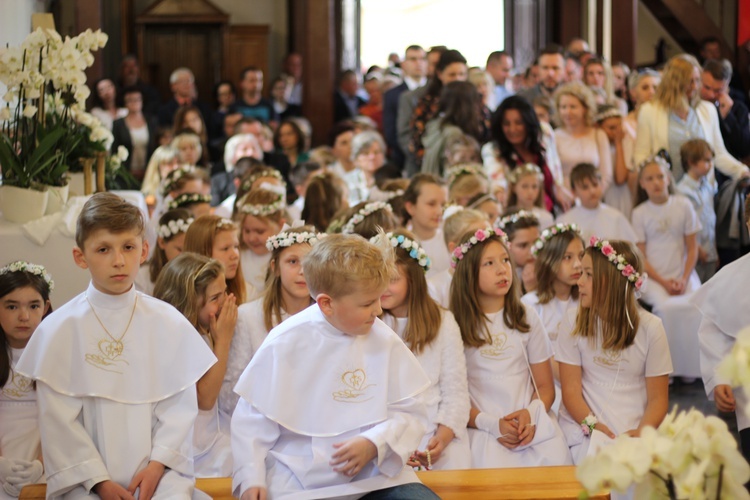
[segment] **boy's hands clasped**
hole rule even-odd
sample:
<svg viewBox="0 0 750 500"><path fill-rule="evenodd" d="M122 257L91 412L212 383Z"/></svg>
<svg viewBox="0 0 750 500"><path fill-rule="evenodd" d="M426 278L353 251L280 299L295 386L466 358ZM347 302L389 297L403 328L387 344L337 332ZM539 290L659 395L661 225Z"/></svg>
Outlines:
<svg viewBox="0 0 750 500"><path fill-rule="evenodd" d="M354 477L362 470L367 463L377 457L377 448L374 443L367 439L362 437L355 437L343 442L332 445L336 450L332 455L330 463L334 471L342 473L349 477Z"/></svg>

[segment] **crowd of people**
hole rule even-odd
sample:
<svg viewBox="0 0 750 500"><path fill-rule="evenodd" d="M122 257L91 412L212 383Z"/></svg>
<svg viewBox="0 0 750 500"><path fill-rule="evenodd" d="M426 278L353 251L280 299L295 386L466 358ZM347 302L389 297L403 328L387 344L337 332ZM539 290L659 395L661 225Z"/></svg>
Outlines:
<svg viewBox="0 0 750 500"><path fill-rule="evenodd" d="M732 92L732 67L703 43L703 66L689 54L676 55L661 68L630 69L592 54L580 39L567 47L547 46L529 69L519 69L508 52L491 52L484 68L470 68L458 49L409 45L403 59L367 69L362 88L356 71L343 71L333 94L335 122L327 145L310 148L311 126L302 114L302 59L291 53L265 99L262 71L254 66L241 71L238 94L232 81L218 82L213 109L198 98L189 68L171 73L172 98L161 104L156 91L140 79L135 58L124 58L121 77L96 82L94 114L112 127L115 143L131 150L127 166L151 206L148 216L112 193L94 194L78 217L74 261L92 274L89 289L52 313L50 303L53 281L41 263L15 262L0 269L0 498L17 496L23 485L46 479L48 497L188 498L196 477L233 477L233 493L244 500L302 495L306 498L437 498L417 480L413 470L577 465L597 443L659 424L668 412L672 361L668 341L685 333L668 326L689 306L702 310L699 334L706 392L721 411L736 411L744 456L750 453L745 393L734 391L714 370L741 327L750 323L740 306L744 293L724 295L748 274L750 201L741 209L750 176L747 94Z"/></svg>

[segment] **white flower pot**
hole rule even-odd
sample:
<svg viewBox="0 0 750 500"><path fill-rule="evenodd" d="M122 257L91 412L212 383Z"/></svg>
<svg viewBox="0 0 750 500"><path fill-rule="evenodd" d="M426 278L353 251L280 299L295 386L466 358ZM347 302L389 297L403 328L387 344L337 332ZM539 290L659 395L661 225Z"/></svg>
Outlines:
<svg viewBox="0 0 750 500"><path fill-rule="evenodd" d="M69 195L69 183L64 186L47 186L48 198L45 213L47 215L61 211L67 202Z"/></svg>
<svg viewBox="0 0 750 500"><path fill-rule="evenodd" d="M0 187L0 209L4 218L9 221L17 223L25 223L40 218L45 215L49 193L46 191L40 191L15 187L15 186L4 185Z"/></svg>

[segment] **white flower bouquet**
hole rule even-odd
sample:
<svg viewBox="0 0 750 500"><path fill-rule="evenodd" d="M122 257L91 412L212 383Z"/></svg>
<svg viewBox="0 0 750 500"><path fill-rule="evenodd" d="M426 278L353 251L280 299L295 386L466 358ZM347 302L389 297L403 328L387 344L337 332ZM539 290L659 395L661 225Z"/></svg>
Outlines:
<svg viewBox="0 0 750 500"><path fill-rule="evenodd" d="M589 495L605 489L611 489L623 492L635 483L634 499L749 499L750 495L743 485L750 479L750 467L737 449L737 444L724 421L714 416L706 416L694 409L678 412L675 408L656 430L650 426L642 429L640 438L634 438L624 435L618 436L611 445L603 447L594 455L587 457L577 468L577 477Z"/></svg>
<svg viewBox="0 0 750 500"><path fill-rule="evenodd" d="M742 387L746 394L750 394L750 326L749 326L740 331L730 352L719 365L718 370L719 375L728 381L734 387ZM744 411L750 415L750 404L749 402Z"/></svg>

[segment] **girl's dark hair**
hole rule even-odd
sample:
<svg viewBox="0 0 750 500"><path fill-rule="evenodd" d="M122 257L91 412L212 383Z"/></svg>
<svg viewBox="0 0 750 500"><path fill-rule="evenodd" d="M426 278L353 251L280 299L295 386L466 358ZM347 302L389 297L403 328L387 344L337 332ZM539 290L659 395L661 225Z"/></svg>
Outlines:
<svg viewBox="0 0 750 500"><path fill-rule="evenodd" d="M509 110L516 110L520 113L521 118L525 125L527 134L526 145L530 152L537 155L543 155L545 150L541 143L541 126L532 105L524 98L516 95L506 98L497 109L492 117L490 133L493 139L497 145L500 156L511 169L515 166L515 162L512 157L514 152L514 148L508 140L502 130L502 124L505 114Z"/></svg>
<svg viewBox="0 0 750 500"><path fill-rule="evenodd" d="M443 186L446 184L438 177L429 173L418 173L412 177L408 186L403 196L403 200L404 204L409 203L415 205L421 193L423 185L430 184L434 184L438 186ZM412 217L404 207L402 214L403 223L406 224Z"/></svg>
<svg viewBox="0 0 750 500"><path fill-rule="evenodd" d="M273 140L274 146L277 150L281 151L281 147L279 142L280 130L282 126L287 125L291 126L297 139L297 144L296 146L298 154L299 153L305 150L305 138L304 134L299 126L295 120L290 119L286 119L281 122L275 132Z"/></svg>
<svg viewBox="0 0 750 500"><path fill-rule="evenodd" d="M110 81L114 86L114 81L110 78L104 77L96 80L93 85L90 100L91 105L89 109L99 107L103 109L104 104L101 98L98 93L97 85L103 81ZM115 101L118 102L117 90L115 87Z"/></svg>
<svg viewBox="0 0 750 500"><path fill-rule="evenodd" d="M460 63L467 64L467 60L463 56L458 50L447 50L442 53L435 68L435 76L431 79L427 89L426 95L437 96L440 94L443 86L442 81L437 77L437 73L445 70L450 65L454 63Z"/></svg>
<svg viewBox="0 0 750 500"><path fill-rule="evenodd" d="M31 287L40 294L45 304L48 303L50 296L50 287L42 276L23 271L14 271L0 274L0 299L20 288ZM0 324L0 387L4 387L10 377L11 371L11 347ZM44 317L47 317L52 311L51 304L48 310Z"/></svg>
<svg viewBox="0 0 750 500"><path fill-rule="evenodd" d="M480 133L480 125L481 119L479 113L481 98L476 88L472 83L463 81L455 81L448 84L443 87L440 96L438 114L442 115L441 128L448 124L458 126L464 133L479 139Z"/></svg>
<svg viewBox="0 0 750 500"><path fill-rule="evenodd" d="M344 198L346 187L344 181L334 174L329 172L324 172L313 177L308 184L305 194L305 203L301 215L301 219L314 226L317 231L325 232L333 219L334 215L339 212L343 208L347 208Z"/></svg>

